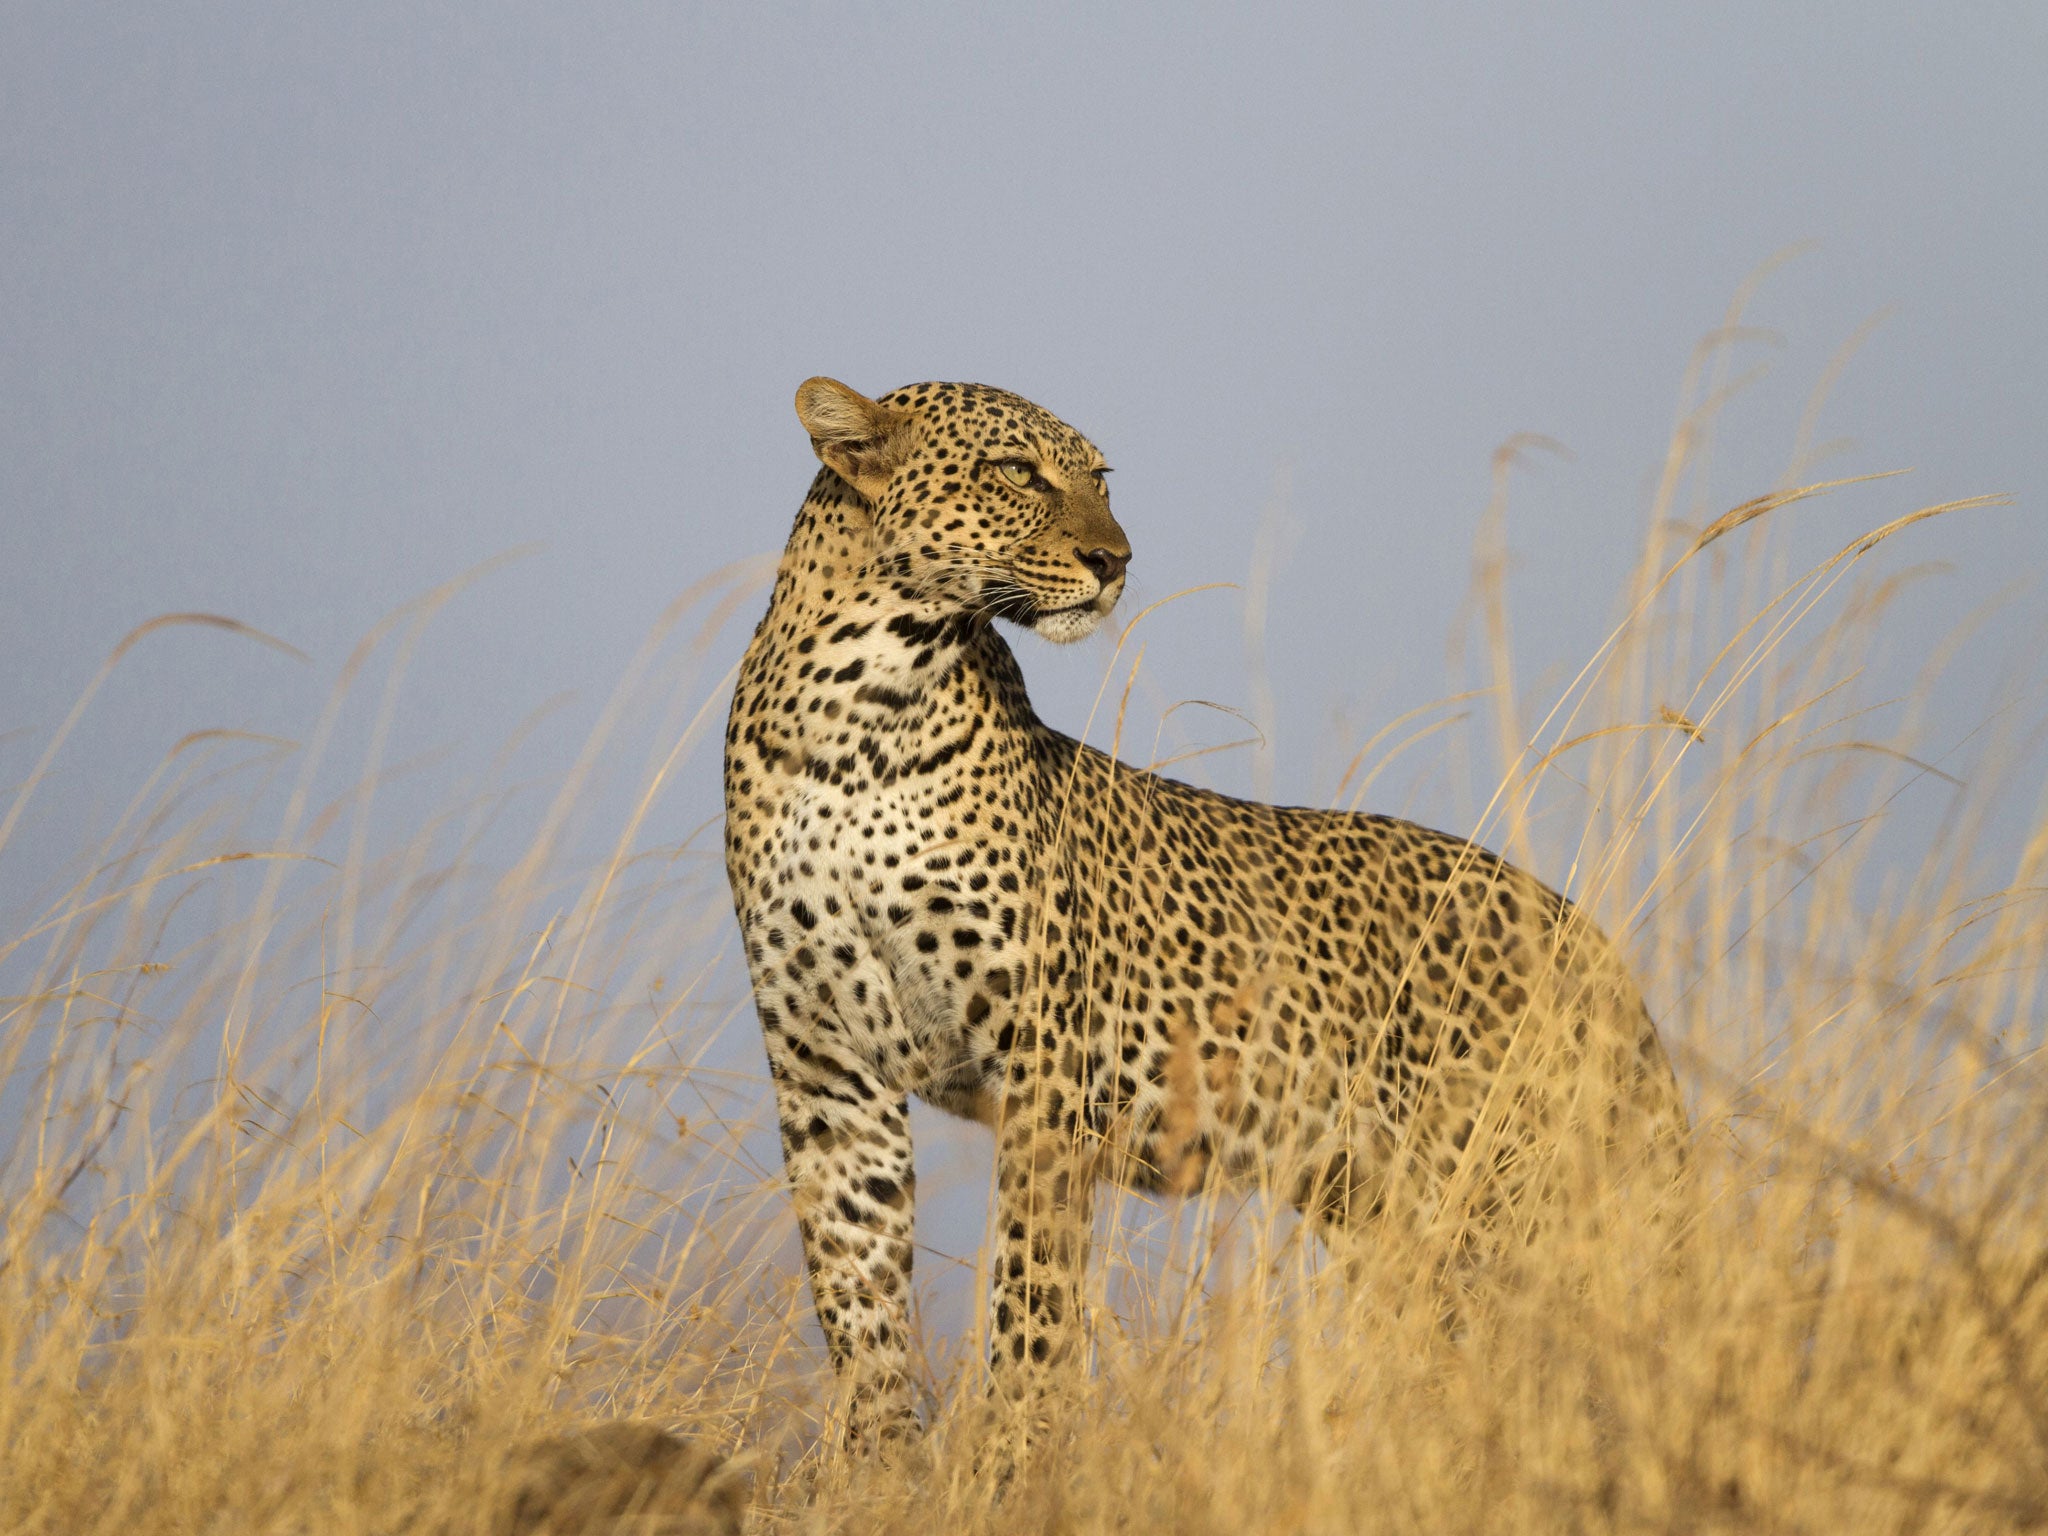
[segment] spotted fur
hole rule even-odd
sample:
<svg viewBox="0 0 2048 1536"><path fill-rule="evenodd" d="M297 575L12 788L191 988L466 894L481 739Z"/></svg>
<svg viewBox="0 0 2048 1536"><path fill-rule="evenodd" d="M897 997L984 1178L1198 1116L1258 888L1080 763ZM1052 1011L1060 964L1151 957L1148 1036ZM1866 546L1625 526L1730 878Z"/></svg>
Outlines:
<svg viewBox="0 0 2048 1536"><path fill-rule="evenodd" d="M991 1366L999 1386L1016 1393L1075 1350L1091 1200L1100 1176L1148 1191L1192 1191L1214 1176L1257 1181L1339 1233L1384 1215L1517 1210L1554 1156L1562 1126L1598 1126L1601 1148L1670 1143L1685 1124L1669 1065L1628 973L1600 933L1554 891L1469 842L1386 817L1250 804L1125 765L1039 721L996 617L1069 641L1095 628L1121 595L1130 546L1109 508L1102 455L1072 428L1018 396L982 385L923 383L874 400L817 378L798 391L797 408L822 464L792 531L767 611L742 665L730 715L725 768L728 866L777 1098L781 1136L817 1308L834 1362L848 1382L856 1439L913 1425L906 1333L915 1198L908 1095L996 1127L998 1165L990 1305Z"/></svg>

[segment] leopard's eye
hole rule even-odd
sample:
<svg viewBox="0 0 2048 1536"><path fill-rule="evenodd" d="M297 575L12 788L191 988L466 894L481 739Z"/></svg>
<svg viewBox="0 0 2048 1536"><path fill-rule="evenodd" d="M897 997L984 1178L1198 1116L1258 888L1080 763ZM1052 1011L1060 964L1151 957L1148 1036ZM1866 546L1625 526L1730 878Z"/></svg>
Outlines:
<svg viewBox="0 0 2048 1536"><path fill-rule="evenodd" d="M1010 460L1000 462L996 467L1005 480L1013 486L1021 489L1029 487L1035 477L1036 472L1034 466L1024 460Z"/></svg>

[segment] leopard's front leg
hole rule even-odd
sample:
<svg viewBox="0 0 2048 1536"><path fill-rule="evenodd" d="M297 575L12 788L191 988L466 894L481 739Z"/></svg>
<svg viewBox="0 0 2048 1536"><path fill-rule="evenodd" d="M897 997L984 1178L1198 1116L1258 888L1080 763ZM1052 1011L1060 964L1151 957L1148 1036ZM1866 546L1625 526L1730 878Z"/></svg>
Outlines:
<svg viewBox="0 0 2048 1536"><path fill-rule="evenodd" d="M998 1129L996 1219L989 1327L991 1371L999 1394L1021 1405L1040 1395L1060 1368L1079 1368L1085 1357L1086 1333L1082 1309L1096 1173L1095 1142L1086 1124L1085 1052L1055 1017L1038 1020L1018 1019Z"/></svg>
<svg viewBox="0 0 2048 1536"><path fill-rule="evenodd" d="M761 1008L787 1173L797 1214L815 1306L834 1366L845 1388L847 1444L862 1447L916 1432L917 1422L908 1369L908 1303L911 1284L915 1175L906 1097L884 1085L834 1039L834 1022L785 1013L798 1000L780 997Z"/></svg>

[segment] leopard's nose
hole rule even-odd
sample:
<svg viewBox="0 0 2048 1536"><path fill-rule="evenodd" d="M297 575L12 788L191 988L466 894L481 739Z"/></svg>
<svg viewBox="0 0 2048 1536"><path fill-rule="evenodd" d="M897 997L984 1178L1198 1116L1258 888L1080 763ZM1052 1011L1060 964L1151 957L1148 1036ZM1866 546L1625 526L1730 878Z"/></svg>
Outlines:
<svg viewBox="0 0 2048 1536"><path fill-rule="evenodd" d="M1103 586L1107 587L1123 574L1130 560L1129 551L1118 552L1103 547L1079 552L1078 557L1098 578Z"/></svg>

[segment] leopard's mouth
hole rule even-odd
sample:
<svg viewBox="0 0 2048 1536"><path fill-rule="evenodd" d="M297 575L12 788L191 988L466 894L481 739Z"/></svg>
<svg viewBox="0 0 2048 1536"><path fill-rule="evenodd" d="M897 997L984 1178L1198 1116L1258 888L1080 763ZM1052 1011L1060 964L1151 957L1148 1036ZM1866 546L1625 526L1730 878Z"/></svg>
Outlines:
<svg viewBox="0 0 2048 1536"><path fill-rule="evenodd" d="M986 604L985 610L990 616L1007 620L1028 628L1042 620L1057 616L1079 616L1094 611L1102 605L1102 594L1069 605L1051 606L1042 603L1025 593L1012 590Z"/></svg>
<svg viewBox="0 0 2048 1536"><path fill-rule="evenodd" d="M1066 644L1078 641L1093 633L1114 606L1116 593L1106 590L1093 599L1061 608L1038 611L1028 622L1028 627L1041 637L1057 644Z"/></svg>
<svg viewBox="0 0 2048 1536"><path fill-rule="evenodd" d="M1100 600L1100 596L1069 605L1054 607L1043 604L1024 591L1012 587L988 603L984 610L993 617L1004 619L1024 627L1032 627L1042 620L1057 615L1078 615L1094 608Z"/></svg>
<svg viewBox="0 0 2048 1536"><path fill-rule="evenodd" d="M1069 604L1053 606L1041 602L1014 584L1008 584L982 610L991 617L1004 619L1056 643L1069 643L1091 634L1115 605L1122 592L1122 581L1116 581L1104 587L1091 597Z"/></svg>

